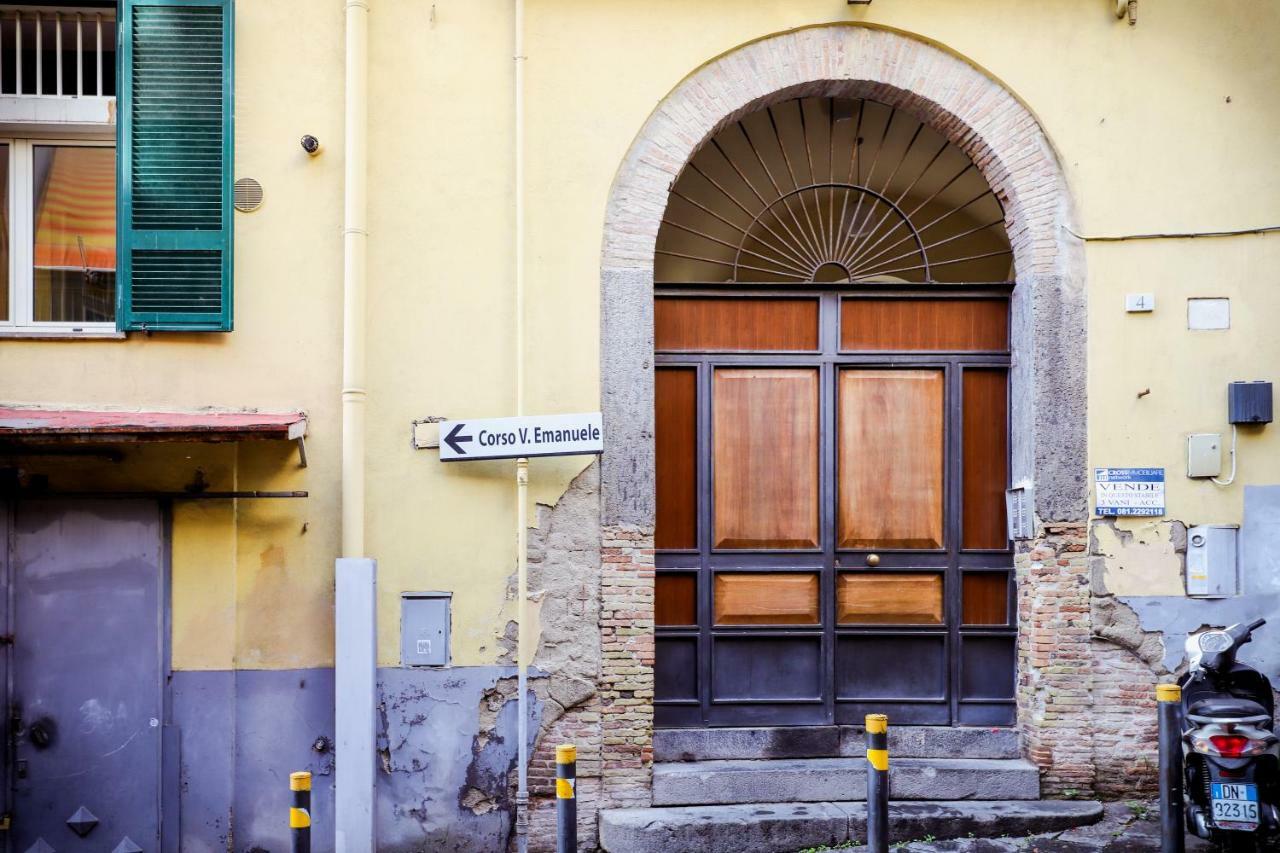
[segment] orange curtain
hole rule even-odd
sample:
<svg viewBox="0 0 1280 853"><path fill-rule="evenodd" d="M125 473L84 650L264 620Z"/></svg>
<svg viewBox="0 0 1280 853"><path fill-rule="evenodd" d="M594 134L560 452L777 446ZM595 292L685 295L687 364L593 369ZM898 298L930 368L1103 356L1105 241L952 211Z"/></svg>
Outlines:
<svg viewBox="0 0 1280 853"><path fill-rule="evenodd" d="M34 267L49 269L86 269L101 271L116 270L115 150L108 148L84 147L63 147L55 150L44 193L37 212L34 252Z"/></svg>

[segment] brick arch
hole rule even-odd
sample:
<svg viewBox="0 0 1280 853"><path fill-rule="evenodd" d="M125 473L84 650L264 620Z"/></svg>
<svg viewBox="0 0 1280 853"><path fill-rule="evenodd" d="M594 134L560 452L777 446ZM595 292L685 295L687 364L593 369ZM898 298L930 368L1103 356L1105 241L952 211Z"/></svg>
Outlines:
<svg viewBox="0 0 1280 853"><path fill-rule="evenodd" d="M1045 704L1071 674L1042 672L1045 663L1032 657L1037 638L1058 637L1050 614L1064 593L1082 597L1086 614L1088 587L1079 582L1084 563L1074 548L1087 520L1084 267L1082 249L1066 229L1072 209L1066 182L1049 140L1030 110L999 82L953 53L903 33L857 25L822 25L775 35L741 46L707 63L678 84L652 113L630 147L611 188L605 217L601 277L601 391L608 445L600 469L601 524L605 556L602 619L614 612L648 613L631 624L650 630L627 646L603 620L602 687L614 681L612 669L652 663L652 534L654 514L652 307L655 242L672 183L695 152L724 126L765 105L805 95L864 97L909 111L966 151L1003 203L1015 267L1011 412L1012 476L1035 485L1037 516L1049 537L1018 554L1019 620L1025 627L1020 636L1019 717L1030 755L1047 768L1052 790L1053 765L1074 765L1072 749L1045 727ZM611 606L608 585L619 570L647 578L647 599L630 597ZM647 771L643 762L615 779L631 778L618 792L641 789ZM1087 667L1088 632L1078 641ZM636 749L645 756L643 739L635 740ZM603 802L614 800L605 786Z"/></svg>

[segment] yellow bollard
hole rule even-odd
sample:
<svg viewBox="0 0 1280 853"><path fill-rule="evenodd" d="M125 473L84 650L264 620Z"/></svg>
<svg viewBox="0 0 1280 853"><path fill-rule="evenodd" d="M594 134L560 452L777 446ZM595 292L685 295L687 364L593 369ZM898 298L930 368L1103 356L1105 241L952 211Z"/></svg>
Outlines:
<svg viewBox="0 0 1280 853"><path fill-rule="evenodd" d="M290 773L290 789L292 793L292 803L289 813L289 823L291 831L293 853L310 853L311 847L311 773L306 771Z"/></svg>

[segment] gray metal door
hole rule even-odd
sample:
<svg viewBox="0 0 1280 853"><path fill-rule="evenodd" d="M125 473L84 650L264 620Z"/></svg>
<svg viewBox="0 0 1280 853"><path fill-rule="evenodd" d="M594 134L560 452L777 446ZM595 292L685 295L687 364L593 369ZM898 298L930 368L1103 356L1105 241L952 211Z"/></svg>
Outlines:
<svg viewBox="0 0 1280 853"><path fill-rule="evenodd" d="M11 825L10 850L16 853L59 851L154 851L159 849L164 647L162 629L163 554L161 512L156 503L141 501L19 501L9 506L6 517L8 547L5 571L9 633L7 735Z"/></svg>

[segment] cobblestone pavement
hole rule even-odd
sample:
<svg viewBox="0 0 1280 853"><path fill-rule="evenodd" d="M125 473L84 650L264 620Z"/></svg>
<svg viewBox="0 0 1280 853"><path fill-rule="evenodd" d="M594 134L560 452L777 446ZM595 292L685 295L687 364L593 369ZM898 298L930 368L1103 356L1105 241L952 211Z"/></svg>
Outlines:
<svg viewBox="0 0 1280 853"><path fill-rule="evenodd" d="M897 853L1007 853L1012 850L1021 853L1122 853L1160 850L1160 830L1157 803L1132 801L1125 803L1106 803L1104 819L1094 825L1058 832L1020 838L962 839L943 841L920 841L900 843L890 846ZM1211 853L1214 849L1210 843L1189 835L1186 840L1186 853ZM860 853L868 848L858 846L839 848L820 848ZM1268 851L1280 851L1280 845L1271 845Z"/></svg>

